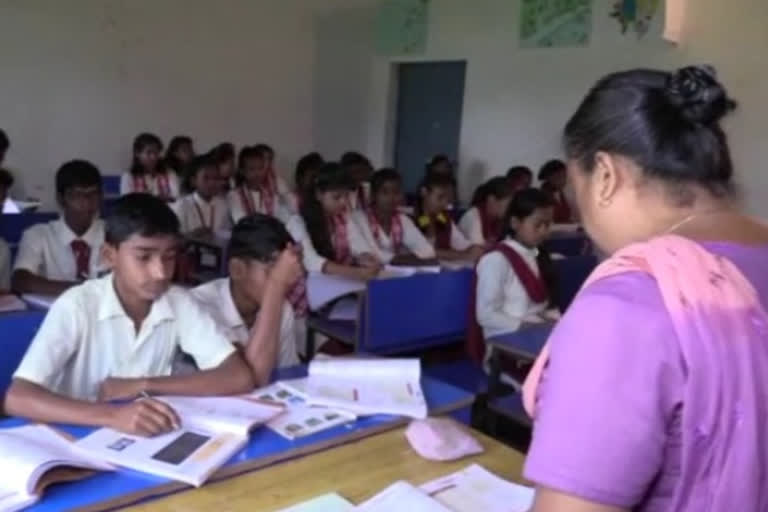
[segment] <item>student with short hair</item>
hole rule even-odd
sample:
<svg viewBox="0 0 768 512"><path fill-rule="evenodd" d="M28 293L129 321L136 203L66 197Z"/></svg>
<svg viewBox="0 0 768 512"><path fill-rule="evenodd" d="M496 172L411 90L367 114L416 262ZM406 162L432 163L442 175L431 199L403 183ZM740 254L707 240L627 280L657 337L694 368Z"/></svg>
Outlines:
<svg viewBox="0 0 768 512"><path fill-rule="evenodd" d="M236 188L235 177L236 166L235 163L235 148L233 143L225 142L218 145L210 151L210 153L216 164L218 170L219 180L219 194L226 197L230 190Z"/></svg>
<svg viewBox="0 0 768 512"><path fill-rule="evenodd" d="M347 199L350 191L354 189L354 184L347 173L337 162L328 162L318 171L301 202L300 214L292 217L286 226L296 242L302 246L302 255L305 268L310 272L318 272L365 280L374 278L381 269L381 263L373 254L373 250L348 212Z"/></svg>
<svg viewBox="0 0 768 512"><path fill-rule="evenodd" d="M382 262L406 265L418 265L435 261L436 255L434 247L430 244L408 216L397 211L402 198L401 176L395 169L385 168L374 173L371 180L371 202L368 207L351 213L353 218Z"/></svg>
<svg viewBox="0 0 768 512"><path fill-rule="evenodd" d="M533 173L530 168L526 166L518 165L519 166L514 166L509 169L506 176L514 193L515 192L527 189L532 186L533 177Z"/></svg>
<svg viewBox="0 0 768 512"><path fill-rule="evenodd" d="M285 207L289 210L290 214L295 214L298 210L298 206L296 197L283 177L275 168L275 152L274 148L267 144L261 143L254 147L263 154L266 167L268 172L267 177L271 187L276 193Z"/></svg>
<svg viewBox="0 0 768 512"><path fill-rule="evenodd" d="M0 295L7 293L10 289L11 263L11 257L9 248L4 239L0 238ZM0 216L2 216L3 210L3 205L7 197L8 193L14 182L13 176L7 171L0 168ZM0 136L0 144L2 140Z"/></svg>
<svg viewBox="0 0 768 512"><path fill-rule="evenodd" d="M426 238L434 247L438 259L446 261L476 261L485 251L481 245L473 245L455 224L452 216L448 209L452 199L454 183L453 177L448 175L434 173L426 176L419 188L419 197L416 205L415 220L416 224Z"/></svg>
<svg viewBox="0 0 768 512"><path fill-rule="evenodd" d="M241 149L238 159L238 187L228 193L228 201L233 221L237 223L242 218L255 213L260 213L273 216L285 222L290 218L291 214L290 208L285 204L276 187L276 183L271 180L268 164L268 153L265 149L254 146L248 146Z"/></svg>
<svg viewBox="0 0 768 512"><path fill-rule="evenodd" d="M567 165L561 160L554 159L545 163L539 171L538 178L541 183L541 189L551 196L554 204L554 222L558 224L569 223L573 221L572 209L565 195L565 188L567 184Z"/></svg>
<svg viewBox="0 0 768 512"><path fill-rule="evenodd" d="M152 194L168 202L174 201L180 194L180 184L179 179L175 172L167 168L161 156L163 145L159 137L150 133L141 133L133 141L133 160L130 170L122 175L120 186L121 195L135 192Z"/></svg>
<svg viewBox="0 0 768 512"><path fill-rule="evenodd" d="M234 227L227 251L229 277L211 281L192 290L192 294L211 315L226 333L229 340L237 344L244 345L248 343L257 318L262 319L269 326L265 328L277 349L274 353L274 365L280 367L292 366L299 363L296 344L297 340L294 312L285 295L278 297L283 307L274 309L270 318L263 317L266 313L262 306L267 292L275 290L268 287L272 266L283 250L293 247L293 240L283 224L273 217L257 213L243 218Z"/></svg>
<svg viewBox="0 0 768 512"><path fill-rule="evenodd" d="M179 218L182 234L214 234L229 230L232 226L228 202L218 194L219 188L219 176L215 161L211 155L203 155L194 157L188 166L187 170L193 189L191 193L183 197L172 206Z"/></svg>
<svg viewBox="0 0 768 512"><path fill-rule="evenodd" d="M22 235L12 277L12 288L19 293L57 295L82 281L96 277L100 269L101 251L104 240L104 222L99 218L102 199L102 180L100 172L92 163L82 160L73 160L62 165L57 172L55 180L57 201L61 210L60 218L47 223L31 226Z"/></svg>
<svg viewBox="0 0 768 512"><path fill-rule="evenodd" d="M512 189L506 177L497 176L489 180L476 189L472 202L472 207L463 215L458 224L460 228L469 241L476 245L489 246L496 243L504 230L502 220L513 195Z"/></svg>
<svg viewBox="0 0 768 512"><path fill-rule="evenodd" d="M70 289L53 304L16 372L5 402L7 413L44 422L106 426L138 435L156 435L179 427L179 420L173 410L158 401L147 399L123 404L113 402L134 399L145 394L198 395L227 395L245 393L267 382L273 366L275 347L274 339L265 334L265 326L257 325L245 351L247 364L213 319L186 290L171 285L179 246L179 222L167 204L158 198L147 194L128 194L117 201L107 222L104 255L112 269L110 274ZM283 302L277 300L295 281L300 271L296 255L283 250L270 275L269 283L261 313L266 317L279 314ZM178 349L191 356L202 371L184 376L171 376L173 361Z"/></svg>

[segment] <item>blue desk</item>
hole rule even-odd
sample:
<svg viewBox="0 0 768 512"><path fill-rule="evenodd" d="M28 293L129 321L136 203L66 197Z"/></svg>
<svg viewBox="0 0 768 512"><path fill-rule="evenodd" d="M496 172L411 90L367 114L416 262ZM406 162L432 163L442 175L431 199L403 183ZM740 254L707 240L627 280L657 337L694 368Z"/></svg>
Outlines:
<svg viewBox="0 0 768 512"><path fill-rule="evenodd" d="M591 244L589 239L583 231L569 231L565 232L553 232L543 245L545 249L552 253L557 253L567 257L586 254L590 252Z"/></svg>
<svg viewBox="0 0 768 512"><path fill-rule="evenodd" d="M544 323L540 324L529 324L522 327L517 331L501 335L491 338L486 341L492 350L509 354L522 359L535 360L552 332L554 325L550 323Z"/></svg>
<svg viewBox="0 0 768 512"><path fill-rule="evenodd" d="M557 282L556 300L559 310L563 312L568 308L586 280L598 264L596 256L592 255L579 255L553 261Z"/></svg>
<svg viewBox="0 0 768 512"><path fill-rule="evenodd" d="M0 357L0 398L4 396L10 384L12 376L21 361L45 316L45 311L30 311L7 313L0 313L0 350L2 350L2 357Z"/></svg>
<svg viewBox="0 0 768 512"><path fill-rule="evenodd" d="M366 418L294 441L288 441L266 428L257 429L252 435L248 446L216 473L210 481L221 480L297 457L307 455L401 426L408 421L402 418L380 415ZM90 510L104 510L132 504L187 489L187 485L140 473L122 469L111 473L102 473L83 481L59 485L49 489L40 503L29 510L35 511L57 511L86 507ZM474 399L472 395L447 384L424 377L422 385L432 415L448 414L468 408ZM58 426L78 438L90 432L89 428L65 426ZM24 424L22 419L10 419L0 422L0 429ZM304 375L306 370L301 368L280 372L281 376L294 377Z"/></svg>

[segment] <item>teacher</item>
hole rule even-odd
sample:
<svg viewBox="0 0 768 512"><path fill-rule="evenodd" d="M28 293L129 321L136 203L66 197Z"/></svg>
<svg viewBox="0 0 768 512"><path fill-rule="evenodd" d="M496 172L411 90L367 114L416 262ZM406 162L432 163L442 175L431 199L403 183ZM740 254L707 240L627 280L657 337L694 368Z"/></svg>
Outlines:
<svg viewBox="0 0 768 512"><path fill-rule="evenodd" d="M595 84L565 128L564 143L568 164L568 179L586 231L601 249L611 256L596 271L559 324L525 384L526 405L535 417L532 445L525 465L525 476L537 485L534 512L671 511L768 511L768 229L740 213L734 203L733 166L721 120L736 107L710 67L687 67L674 73L640 70L611 74Z"/></svg>

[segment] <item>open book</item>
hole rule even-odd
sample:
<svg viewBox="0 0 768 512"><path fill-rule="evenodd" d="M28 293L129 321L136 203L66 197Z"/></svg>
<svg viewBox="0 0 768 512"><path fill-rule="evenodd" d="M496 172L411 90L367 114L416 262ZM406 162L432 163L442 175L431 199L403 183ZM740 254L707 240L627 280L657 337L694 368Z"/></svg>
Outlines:
<svg viewBox="0 0 768 512"><path fill-rule="evenodd" d="M112 466L87 455L79 450L74 443L61 433L43 425L28 425L0 430L0 511L14 511L30 506L39 500L46 487L52 484L76 480L88 477L96 471L114 470Z"/></svg>
<svg viewBox="0 0 768 512"><path fill-rule="evenodd" d="M361 415L388 414L407 416L415 418L424 418L428 415L427 404L420 385L421 370L419 359L391 359L379 358L365 359L344 357L316 360L311 363L305 389L296 389L305 394L308 405L337 408Z"/></svg>
<svg viewBox="0 0 768 512"><path fill-rule="evenodd" d="M195 486L200 486L220 467L243 448L253 427L264 424L283 413L285 409L278 404L269 404L247 397L209 397L205 398L181 397L156 397L175 409L181 420L182 429L152 438L147 438L125 434L108 428L102 428L79 440L76 444L94 457L127 468L183 482Z"/></svg>

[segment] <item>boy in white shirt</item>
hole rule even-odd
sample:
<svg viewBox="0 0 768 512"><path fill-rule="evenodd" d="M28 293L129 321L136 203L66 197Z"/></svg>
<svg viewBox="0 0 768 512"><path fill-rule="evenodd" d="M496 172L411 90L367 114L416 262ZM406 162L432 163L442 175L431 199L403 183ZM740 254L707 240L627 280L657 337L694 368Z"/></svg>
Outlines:
<svg viewBox="0 0 768 512"><path fill-rule="evenodd" d="M129 400L147 394L196 395L226 395L244 393L267 382L271 373L276 347L257 324L246 351L246 362L209 315L186 290L171 286L179 244L179 220L161 199L145 194L128 194L117 202L107 223L104 255L112 270L111 274L68 290L53 305L15 374L5 402L7 413L38 421L104 426L139 435L156 435L180 427L179 419L173 410L159 401L145 399L123 404L106 401ZM270 277L262 309L272 315L282 307L281 299L298 277L300 269L296 255L286 250L278 260ZM178 348L190 355L202 371L189 375L171 376L173 360Z"/></svg>
<svg viewBox="0 0 768 512"><path fill-rule="evenodd" d="M257 318L263 318L262 304L266 285L274 263L281 252L293 245L293 240L283 224L275 218L259 213L244 218L234 227L228 249L229 278L218 279L195 288L191 293L226 332L230 341L243 345L249 341L251 332ZM279 312L263 320L271 327L267 329L278 349L275 362L277 367L288 367L299 364L296 346L297 337L294 310L285 299Z"/></svg>
<svg viewBox="0 0 768 512"><path fill-rule="evenodd" d="M408 216L398 212L397 208L402 199L401 178L397 170L386 168L375 172L371 180L371 202L370 207L352 212L353 218L380 260L385 263L408 265L436 264L436 255L434 247L430 244Z"/></svg>
<svg viewBox="0 0 768 512"><path fill-rule="evenodd" d="M102 200L102 179L99 171L92 163L82 160L73 160L62 165L58 171L55 178L57 198L61 211L60 219L30 227L23 234L14 266L12 278L12 288L19 293L57 295L84 280L96 277L100 269L101 251L104 240L104 223L99 217Z"/></svg>
<svg viewBox="0 0 768 512"><path fill-rule="evenodd" d="M176 202L173 207L178 216L183 234L215 234L231 229L229 206L225 198L218 194L220 186L217 166L213 158L209 155L201 155L193 158L188 167L189 177L195 191Z"/></svg>

